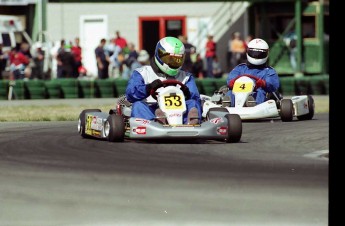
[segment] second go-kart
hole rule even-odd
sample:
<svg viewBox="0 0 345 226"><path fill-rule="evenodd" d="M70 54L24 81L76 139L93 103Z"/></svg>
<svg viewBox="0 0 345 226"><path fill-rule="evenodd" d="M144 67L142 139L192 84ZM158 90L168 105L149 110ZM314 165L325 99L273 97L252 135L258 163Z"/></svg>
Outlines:
<svg viewBox="0 0 345 226"><path fill-rule="evenodd" d="M126 100L125 96L118 98L115 109L110 109L108 113L103 112L99 109L85 109L80 113L78 121L78 131L83 138L88 138L93 137L107 140L111 142L122 142L126 139L174 139L178 140L183 139L195 139L222 140L228 143L234 143L240 141L242 133L242 121L238 114L231 114L223 109L219 108L210 109L207 115L200 123L195 125L183 124L183 114L186 110L186 103L185 96L181 88L184 84L175 80L165 80L161 86L150 92L151 96L158 101L150 104L158 104L159 108L164 112L168 123L166 125L162 124L156 119L150 120L139 118L131 117L132 104Z"/></svg>
<svg viewBox="0 0 345 226"><path fill-rule="evenodd" d="M225 95L229 90L227 86L224 86L215 92L213 96L201 95L203 103L203 117L206 117L207 112L211 109L217 107L224 108L231 114L238 114L242 120L253 120L279 117L285 122L292 121L295 116L299 120L311 120L314 115L314 111L315 107L314 100L311 95L306 95L294 96L290 99L285 99L278 92L268 93L267 100L266 101L257 105L253 95L256 91L255 83L256 77L249 75L241 75L235 80L232 92L234 95L235 102L231 106L230 101L231 103L230 97Z"/></svg>

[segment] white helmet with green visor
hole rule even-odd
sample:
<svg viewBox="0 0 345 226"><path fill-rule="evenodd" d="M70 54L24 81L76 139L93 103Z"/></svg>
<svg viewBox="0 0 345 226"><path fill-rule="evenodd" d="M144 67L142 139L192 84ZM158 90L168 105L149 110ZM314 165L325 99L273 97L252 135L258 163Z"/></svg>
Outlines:
<svg viewBox="0 0 345 226"><path fill-rule="evenodd" d="M178 38L172 37L165 37L158 42L156 46L155 53L155 57L154 57L156 65L160 68L159 69L165 73L170 76L176 76L178 73L184 62L185 56L185 49L184 45Z"/></svg>

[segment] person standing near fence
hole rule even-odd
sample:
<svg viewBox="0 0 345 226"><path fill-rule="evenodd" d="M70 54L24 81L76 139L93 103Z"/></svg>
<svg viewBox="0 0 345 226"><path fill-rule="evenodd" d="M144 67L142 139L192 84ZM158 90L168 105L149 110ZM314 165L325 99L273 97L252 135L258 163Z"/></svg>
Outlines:
<svg viewBox="0 0 345 226"><path fill-rule="evenodd" d="M205 56L206 58L206 64L207 68L206 75L208 78L212 78L214 77L213 72L213 61L214 57L216 54L216 42L214 42L213 37L213 35L208 35L208 39L206 43L206 52Z"/></svg>
<svg viewBox="0 0 345 226"><path fill-rule="evenodd" d="M98 78L101 79L105 79L109 78L109 56L105 54L105 52L104 47L106 43L106 38L105 40L104 38L100 40L100 44L98 46L95 50L96 59L97 63L98 73Z"/></svg>

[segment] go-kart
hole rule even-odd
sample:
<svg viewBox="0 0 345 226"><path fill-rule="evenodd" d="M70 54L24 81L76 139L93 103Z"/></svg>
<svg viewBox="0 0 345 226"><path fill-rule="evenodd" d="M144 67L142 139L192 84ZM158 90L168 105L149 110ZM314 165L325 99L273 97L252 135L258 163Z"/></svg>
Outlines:
<svg viewBox="0 0 345 226"><path fill-rule="evenodd" d="M203 117L206 117L208 110L217 107L225 108L230 114L238 114L242 120L252 120L274 118L280 117L283 122L292 121L295 116L299 120L311 120L314 115L314 111L315 107L314 100L311 95L306 95L294 96L290 99L285 99L278 92L268 93L266 97L267 99L264 103L257 104L253 96L256 91L256 86L255 84L257 77L245 74L244 75L238 76L234 83L232 91L234 95L235 103L231 105L231 100L230 96L225 95L229 89L226 85L215 91L213 96L201 95L203 106Z"/></svg>
<svg viewBox="0 0 345 226"><path fill-rule="evenodd" d="M99 109L85 109L80 113L78 121L78 132L84 138L98 138L107 140L111 142L122 142L126 139L177 139L175 140L186 139L221 140L230 143L239 142L242 134L242 121L238 114L231 114L220 108L210 109L207 115L197 124L183 124L183 114L186 110L186 104L185 95L181 88L186 85L176 80L165 80L161 86L151 90L150 94L155 100L147 104L158 104L158 107L165 113L167 124L162 124L157 117L153 120L131 117L132 105L123 95L117 99L116 108L110 109L109 113L103 112Z"/></svg>

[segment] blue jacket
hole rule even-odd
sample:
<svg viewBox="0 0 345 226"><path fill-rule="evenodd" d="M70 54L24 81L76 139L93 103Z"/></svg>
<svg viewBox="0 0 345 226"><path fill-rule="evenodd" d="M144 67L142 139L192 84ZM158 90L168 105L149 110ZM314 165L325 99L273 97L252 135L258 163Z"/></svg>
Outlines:
<svg viewBox="0 0 345 226"><path fill-rule="evenodd" d="M238 65L228 74L227 81L227 85L229 85L229 82L233 79L240 75L247 74L253 75L254 76L260 79L263 79L266 83L266 87L263 88L263 90L270 93L273 92L277 91L280 85L280 83L278 75L274 68L270 67L270 66L259 68L252 68L248 67L248 65L244 63Z"/></svg>

